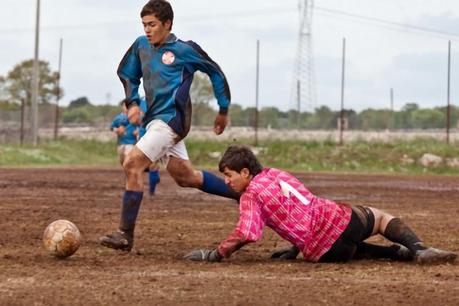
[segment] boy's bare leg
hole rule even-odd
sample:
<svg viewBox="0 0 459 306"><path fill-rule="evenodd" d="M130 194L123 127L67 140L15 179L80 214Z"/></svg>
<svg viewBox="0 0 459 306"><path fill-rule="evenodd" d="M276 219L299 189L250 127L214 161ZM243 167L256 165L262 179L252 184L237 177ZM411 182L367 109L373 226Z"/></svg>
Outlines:
<svg viewBox="0 0 459 306"><path fill-rule="evenodd" d="M143 194L143 179L142 175L144 170L151 162L136 146L130 152L123 164L126 176L126 189L123 198L119 228L111 234L109 234L100 238L101 244L108 247L125 251L129 251L132 249L134 238L134 231L138 214L142 200Z"/></svg>
<svg viewBox="0 0 459 306"><path fill-rule="evenodd" d="M402 220L380 210L370 207L369 208L373 213L375 218L375 222L372 235L380 234L392 241L400 244L409 249L412 253L415 261L420 264L441 263L454 261L457 256L455 253L430 247L426 247L418 236L413 232L409 226L405 224Z"/></svg>

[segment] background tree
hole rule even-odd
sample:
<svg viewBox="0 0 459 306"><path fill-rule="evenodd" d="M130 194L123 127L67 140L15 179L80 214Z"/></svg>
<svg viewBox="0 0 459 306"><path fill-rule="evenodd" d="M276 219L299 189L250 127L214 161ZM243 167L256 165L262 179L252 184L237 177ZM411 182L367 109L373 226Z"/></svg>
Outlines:
<svg viewBox="0 0 459 306"><path fill-rule="evenodd" d="M414 128L422 129L435 128L444 128L446 120L445 117L445 113L437 109L416 109L411 114L411 121Z"/></svg>
<svg viewBox="0 0 459 306"><path fill-rule="evenodd" d="M6 87L6 81L5 77L1 76L0 77L0 103L4 104L8 103L9 99L9 93Z"/></svg>
<svg viewBox="0 0 459 306"><path fill-rule="evenodd" d="M358 115L358 120L360 129L367 130L379 130L388 129L393 126L393 112L389 110L385 109L376 110L371 108L363 111Z"/></svg>
<svg viewBox="0 0 459 306"><path fill-rule="evenodd" d="M192 103L193 108L192 115L192 124L197 126L206 125L213 125L213 121L217 111L213 109L210 105L210 101L214 99L213 89L210 81L207 75L197 71L194 75L193 82L190 89L190 96Z"/></svg>
<svg viewBox="0 0 459 306"><path fill-rule="evenodd" d="M315 111L314 115L308 118L307 117L306 126L309 129L335 129L337 128L337 124L336 117L337 119L337 114L331 110L328 106L319 106L321 107L315 109Z"/></svg>
<svg viewBox="0 0 459 306"><path fill-rule="evenodd" d="M16 65L7 75L5 81L6 85L5 86L10 98L10 102L18 103L23 102L27 104L31 104L31 91L33 64L33 60L26 60ZM47 104L55 101L57 90L57 84L58 72L52 72L49 66L49 63L45 61L39 61L39 87L38 104ZM63 93L62 88L59 92L62 97Z"/></svg>
<svg viewBox="0 0 459 306"><path fill-rule="evenodd" d="M68 108L71 109L83 107L88 106L92 106L91 102L89 101L87 97L80 97L76 99L71 101L69 104Z"/></svg>

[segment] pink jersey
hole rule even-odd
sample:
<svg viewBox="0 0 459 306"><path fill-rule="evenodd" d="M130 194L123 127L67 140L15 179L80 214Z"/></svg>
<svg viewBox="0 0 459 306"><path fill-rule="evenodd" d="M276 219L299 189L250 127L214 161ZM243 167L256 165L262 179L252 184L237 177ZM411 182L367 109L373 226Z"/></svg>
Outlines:
<svg viewBox="0 0 459 306"><path fill-rule="evenodd" d="M296 178L287 172L272 168L266 168L254 177L240 199L240 217L236 228L228 238L219 245L218 250L222 256L227 257L246 243L254 242L260 239L265 225L271 228L283 238L299 248L306 260L316 262L323 254L327 252L345 229L350 221L351 213L351 206L341 205L327 199L316 197Z"/></svg>

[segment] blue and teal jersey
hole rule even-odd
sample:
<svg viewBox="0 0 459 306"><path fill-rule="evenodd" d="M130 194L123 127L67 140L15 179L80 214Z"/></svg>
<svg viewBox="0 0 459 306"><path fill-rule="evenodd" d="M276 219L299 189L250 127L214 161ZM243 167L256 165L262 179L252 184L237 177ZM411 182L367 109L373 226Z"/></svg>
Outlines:
<svg viewBox="0 0 459 306"><path fill-rule="evenodd" d="M140 127L138 125L134 125L130 123L129 123L127 115L123 113L120 113L114 117L112 123L109 130L113 130L115 128L119 128L120 126L124 126L125 128L125 133L122 135L117 135L117 139L118 145L130 144L134 144L137 142L137 138L134 134L135 130L136 130Z"/></svg>
<svg viewBox="0 0 459 306"><path fill-rule="evenodd" d="M141 36L133 43L124 56L118 68L118 74L124 87L126 96L126 103L128 107L133 103L140 105L140 98L138 90L142 79L146 96L147 108L143 122L144 126L154 119L159 119L166 122L182 139L188 134L191 122L191 103L189 93L194 73L198 70L208 75L211 81L216 99L219 105L219 113L227 114L230 103L230 92L226 78L219 66L213 61L201 47L192 41L184 41L177 39L174 34L170 34L165 43L157 47L151 45L146 36Z"/></svg>
<svg viewBox="0 0 459 306"><path fill-rule="evenodd" d="M147 111L147 103L145 98L144 97L140 99L140 109L143 114L145 114ZM146 131L146 127L142 124L142 126L140 126L139 133L139 139L145 135ZM143 119L142 117L142 122L143 122L144 117Z"/></svg>

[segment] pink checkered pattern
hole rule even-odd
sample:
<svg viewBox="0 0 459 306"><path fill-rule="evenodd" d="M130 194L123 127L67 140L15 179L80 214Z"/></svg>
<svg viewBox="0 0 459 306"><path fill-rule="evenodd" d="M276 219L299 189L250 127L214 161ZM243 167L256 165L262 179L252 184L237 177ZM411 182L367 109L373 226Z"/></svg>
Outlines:
<svg viewBox="0 0 459 306"><path fill-rule="evenodd" d="M290 242L301 250L306 260L316 262L323 254L327 252L345 229L350 220L352 210L349 206L337 204L333 201L315 196L296 178L287 172L272 168L266 168L252 180L240 200L240 216L239 221L235 229L229 237L219 245L218 251L222 256L226 257L246 243L258 241L261 237L264 226L270 227L283 238ZM285 182L299 192L309 203L305 204L291 192L286 193L281 187L280 182Z"/></svg>

